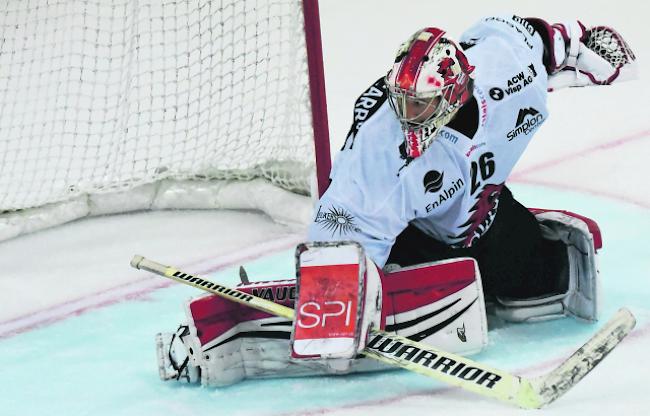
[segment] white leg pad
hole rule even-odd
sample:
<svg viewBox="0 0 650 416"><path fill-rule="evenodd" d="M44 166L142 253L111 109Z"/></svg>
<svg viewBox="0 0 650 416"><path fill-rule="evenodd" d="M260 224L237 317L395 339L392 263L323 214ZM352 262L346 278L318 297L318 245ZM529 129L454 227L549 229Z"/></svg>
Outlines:
<svg viewBox="0 0 650 416"><path fill-rule="evenodd" d="M200 368L189 359L187 343L190 328L186 325L180 325L176 333L158 333L156 336L156 347L159 375L162 381L172 380L183 381L189 383L199 382L200 376Z"/></svg>
<svg viewBox="0 0 650 416"><path fill-rule="evenodd" d="M592 322L598 320L601 306L600 275L598 265L597 250L600 246L600 232L597 226L593 221L569 212L561 211L545 211L541 210L535 215L540 224L542 234L545 239L563 242L567 248L569 286L566 293L552 295L547 297L534 299L507 299L499 298L496 310L497 316L509 321L517 322L547 320L569 315L579 319Z"/></svg>
<svg viewBox="0 0 650 416"><path fill-rule="evenodd" d="M367 358L299 360L292 358L290 348L291 322L223 299L217 296L208 295L193 300L187 305L188 323L179 344L181 348L174 361L183 363L188 356L188 369L195 371L187 381L197 381L199 373L202 386L228 386L247 378L287 377L372 371L396 368ZM455 353L466 354L480 351L487 344L487 327L479 271L474 259L455 259L400 270L386 277L381 308L375 303L378 298L376 292L366 291L365 303L371 313L360 321L377 325L376 317L379 312L381 328ZM253 283L237 287L243 291L291 307L296 299L295 281L279 281ZM161 348L160 361L167 370L161 372L162 379L177 379L176 369L168 361L169 342ZM384 278L377 273L368 278Z"/></svg>

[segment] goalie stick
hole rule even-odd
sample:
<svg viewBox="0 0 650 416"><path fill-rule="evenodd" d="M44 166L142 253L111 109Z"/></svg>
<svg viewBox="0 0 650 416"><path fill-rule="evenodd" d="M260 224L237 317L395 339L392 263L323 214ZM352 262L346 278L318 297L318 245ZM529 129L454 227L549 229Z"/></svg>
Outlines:
<svg viewBox="0 0 650 416"><path fill-rule="evenodd" d="M368 357L424 375L478 394L482 396L493 398L524 408L540 408L552 402L564 394L594 368L633 328L636 322L634 317L629 310L623 308L618 311L593 337L572 355L552 371L538 377L530 378L521 377L483 364L462 356L451 353L379 330L370 330L368 345L362 354ZM210 281L161 264L137 255L131 261L132 267L150 272L277 316L294 319L294 310L288 307Z"/></svg>

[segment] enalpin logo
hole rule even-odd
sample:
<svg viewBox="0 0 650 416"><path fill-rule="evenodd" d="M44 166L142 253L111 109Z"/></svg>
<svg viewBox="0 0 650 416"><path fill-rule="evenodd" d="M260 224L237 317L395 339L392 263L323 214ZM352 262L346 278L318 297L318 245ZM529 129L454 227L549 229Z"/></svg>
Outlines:
<svg viewBox="0 0 650 416"><path fill-rule="evenodd" d="M512 140L521 134L527 135L538 127L542 121L544 117L533 107L526 108L520 109L518 115L515 127L514 129L507 133L508 141Z"/></svg>
<svg viewBox="0 0 650 416"><path fill-rule="evenodd" d="M425 209L426 209L427 214L442 204L446 201L450 199L455 193L461 189L464 185L462 178L458 178L456 181L452 181L452 186L444 190L444 192L437 194L437 198L431 203L426 205ZM435 190L440 190L440 187L437 189Z"/></svg>
<svg viewBox="0 0 650 416"><path fill-rule="evenodd" d="M423 180L423 184L425 189L425 193L431 193L436 192L440 190L443 184L444 176L444 171L443 173L433 170L426 173Z"/></svg>

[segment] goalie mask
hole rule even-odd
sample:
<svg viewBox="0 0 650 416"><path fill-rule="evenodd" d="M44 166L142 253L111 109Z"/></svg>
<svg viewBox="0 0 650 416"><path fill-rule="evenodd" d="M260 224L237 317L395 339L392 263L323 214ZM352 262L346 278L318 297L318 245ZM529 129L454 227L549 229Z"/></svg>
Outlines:
<svg viewBox="0 0 650 416"><path fill-rule="evenodd" d="M440 29L429 27L417 32L399 48L393 68L389 72L385 80L388 88L391 104L401 123L405 138L407 157L414 158L419 157L435 138L437 130L451 120L459 108L472 97L472 73L475 67L470 65L460 46L450 39L442 36L446 33Z"/></svg>

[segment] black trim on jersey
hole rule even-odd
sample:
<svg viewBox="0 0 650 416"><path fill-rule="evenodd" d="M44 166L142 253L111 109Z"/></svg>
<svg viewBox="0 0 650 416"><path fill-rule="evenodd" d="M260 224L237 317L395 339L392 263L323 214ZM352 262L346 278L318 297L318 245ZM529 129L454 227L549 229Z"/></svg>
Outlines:
<svg viewBox="0 0 650 416"><path fill-rule="evenodd" d="M527 21L539 34L542 40L544 48L543 49L542 61L549 75L553 73L554 67L556 64L553 55L554 44L553 35L549 26L544 20L536 18L526 18Z"/></svg>
<svg viewBox="0 0 650 416"><path fill-rule="evenodd" d="M415 159L407 155L406 146L406 142L404 141L399 145L398 149L400 154L401 159L405 160L405 162L403 166L398 170L398 173L397 175L398 177L401 171L404 168Z"/></svg>
<svg viewBox="0 0 650 416"><path fill-rule="evenodd" d="M447 123L446 127L450 128L464 135L472 140L478 129L479 121L479 108L476 99L473 97L461 107L449 123Z"/></svg>
<svg viewBox="0 0 650 416"><path fill-rule="evenodd" d="M471 48L477 44L478 39L471 39L467 42L460 42L459 44L464 51L465 51Z"/></svg>
<svg viewBox="0 0 650 416"><path fill-rule="evenodd" d="M352 149L354 144L354 140L359 130L366 121L375 114L377 110L381 107L388 97L386 85L383 77L381 77L359 96L355 103L353 117L353 123L348 133L344 144L340 150Z"/></svg>

